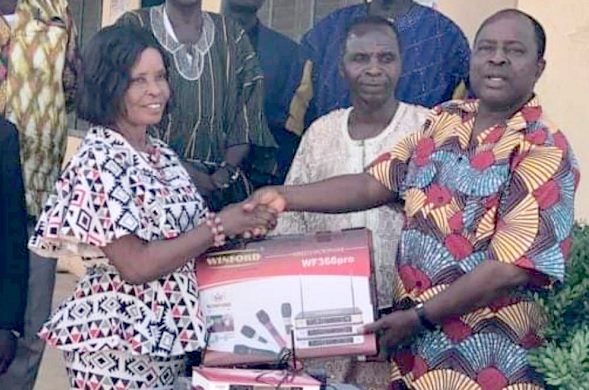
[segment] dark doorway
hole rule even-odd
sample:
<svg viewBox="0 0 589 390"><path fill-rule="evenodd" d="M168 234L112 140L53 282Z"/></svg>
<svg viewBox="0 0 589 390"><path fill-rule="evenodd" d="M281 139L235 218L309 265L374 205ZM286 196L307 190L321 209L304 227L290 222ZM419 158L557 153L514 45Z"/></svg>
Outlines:
<svg viewBox="0 0 589 390"><path fill-rule="evenodd" d="M159 5L164 3L164 0L142 0L141 4L143 8L144 7L149 7Z"/></svg>

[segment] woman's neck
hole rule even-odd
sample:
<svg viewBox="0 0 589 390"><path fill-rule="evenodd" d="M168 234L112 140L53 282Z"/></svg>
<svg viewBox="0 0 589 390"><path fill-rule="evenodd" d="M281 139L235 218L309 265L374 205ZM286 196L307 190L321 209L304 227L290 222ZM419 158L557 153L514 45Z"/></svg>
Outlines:
<svg viewBox="0 0 589 390"><path fill-rule="evenodd" d="M122 135L132 147L139 151L143 152L147 152L149 147L149 139L147 133L147 126L134 126L126 124L120 123L119 124L115 124L114 129Z"/></svg>
<svg viewBox="0 0 589 390"><path fill-rule="evenodd" d="M349 133L352 138L360 140L374 137L380 134L390 124L398 109L399 105L399 101L393 98L383 104L376 107L360 102L354 102L349 121Z"/></svg>

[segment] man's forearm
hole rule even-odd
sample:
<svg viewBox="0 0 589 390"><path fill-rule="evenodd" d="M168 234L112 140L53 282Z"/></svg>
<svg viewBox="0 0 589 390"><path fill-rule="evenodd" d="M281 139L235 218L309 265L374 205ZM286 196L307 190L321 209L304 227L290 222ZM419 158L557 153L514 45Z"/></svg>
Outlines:
<svg viewBox="0 0 589 390"><path fill-rule="evenodd" d="M461 316L483 307L487 306L497 299L507 295L515 289L528 283L530 275L528 271L519 267L494 261L485 261L469 273L464 275L454 282L445 290L434 297L424 305L427 318L434 323L440 323L449 318Z"/></svg>
<svg viewBox="0 0 589 390"><path fill-rule="evenodd" d="M395 200L395 194L391 193L388 189L367 173L351 175L345 175L306 185L281 187L280 191L285 195L288 211L304 211L330 213L343 213L370 209Z"/></svg>
<svg viewBox="0 0 589 390"><path fill-rule="evenodd" d="M234 167L240 167L243 162L249 153L250 149L250 144L239 144L241 145L236 145L228 147L225 152L224 157L224 161L228 164Z"/></svg>

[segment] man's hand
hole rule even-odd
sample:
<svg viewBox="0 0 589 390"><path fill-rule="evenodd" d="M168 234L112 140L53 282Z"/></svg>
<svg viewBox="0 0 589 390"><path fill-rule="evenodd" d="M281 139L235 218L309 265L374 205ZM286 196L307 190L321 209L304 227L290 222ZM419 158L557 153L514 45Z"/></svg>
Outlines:
<svg viewBox="0 0 589 390"><path fill-rule="evenodd" d="M192 175L192 179L196 186L198 191L202 196L207 197L213 192L217 189L212 180L210 175L200 172L196 171L194 175Z"/></svg>
<svg viewBox="0 0 589 390"><path fill-rule="evenodd" d="M15 356L17 343L16 336L9 330L0 329L0 375L6 372L6 371L12 362Z"/></svg>
<svg viewBox="0 0 589 390"><path fill-rule="evenodd" d="M410 340L420 329L419 319L413 309L397 311L383 317L377 321L366 325L358 331L361 333L371 333L382 332L379 336L379 358L385 359L389 356L389 352L397 347L404 342Z"/></svg>
<svg viewBox="0 0 589 390"><path fill-rule="evenodd" d="M265 235L268 231L274 228L276 224L277 213L269 207L262 205L250 211L244 211L242 204L233 204L225 207L218 215L222 222L225 232L229 237L242 235L249 239L252 235L257 237Z"/></svg>
<svg viewBox="0 0 589 390"><path fill-rule="evenodd" d="M217 170L211 175L209 176L212 183L216 189L223 189L230 185L231 175L229 171L226 167L224 167Z"/></svg>
<svg viewBox="0 0 589 390"><path fill-rule="evenodd" d="M252 211L258 206L265 206L273 210L277 213L285 212L287 205L286 197L280 189L284 187L274 186L262 188L254 192L247 200L243 202L243 207L244 211Z"/></svg>
<svg viewBox="0 0 589 390"><path fill-rule="evenodd" d="M196 187L198 191L201 196L208 197L211 193L217 189L212 180L210 175L207 174L198 170L189 162L183 161L182 164L189 174Z"/></svg>

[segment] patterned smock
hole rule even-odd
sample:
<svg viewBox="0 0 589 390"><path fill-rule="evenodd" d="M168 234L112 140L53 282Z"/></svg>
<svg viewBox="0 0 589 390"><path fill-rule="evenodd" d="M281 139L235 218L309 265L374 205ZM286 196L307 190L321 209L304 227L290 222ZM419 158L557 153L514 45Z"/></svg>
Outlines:
<svg viewBox="0 0 589 390"><path fill-rule="evenodd" d="M538 101L534 98L505 123L487 129L474 138L472 134L479 101L452 101L434 109L420 132L407 138L390 152L377 159L367 170L370 174L404 199L406 217L397 258L400 281L394 300L400 305L427 301L486 260L500 261L533 271L535 286L549 286L551 281L563 279L574 217L574 194L578 181L577 164L564 135L545 119ZM543 325L541 310L526 298L526 291L522 288L486 307L456 318L447 318L440 331L426 332L415 338L409 347L398 350L393 358L392 372L393 388L464 390L523 390L542 389L542 384L527 363L527 350L539 346L542 341L538 333Z"/></svg>
<svg viewBox="0 0 589 390"><path fill-rule="evenodd" d="M203 343L203 324L199 306L193 262L158 280L140 285L127 284L104 254L101 248L121 237L132 234L146 241L172 239L198 225L206 210L203 201L175 153L162 142L152 139L157 151L150 155L138 152L118 132L100 127L90 129L84 141L57 181L54 193L50 196L29 244L30 249L43 256L54 257L65 255L82 256L89 267L87 273L79 282L73 294L60 305L40 332L40 337L51 345L67 351L91 352L108 349L121 350L128 353L161 357L177 356L199 349Z"/></svg>

